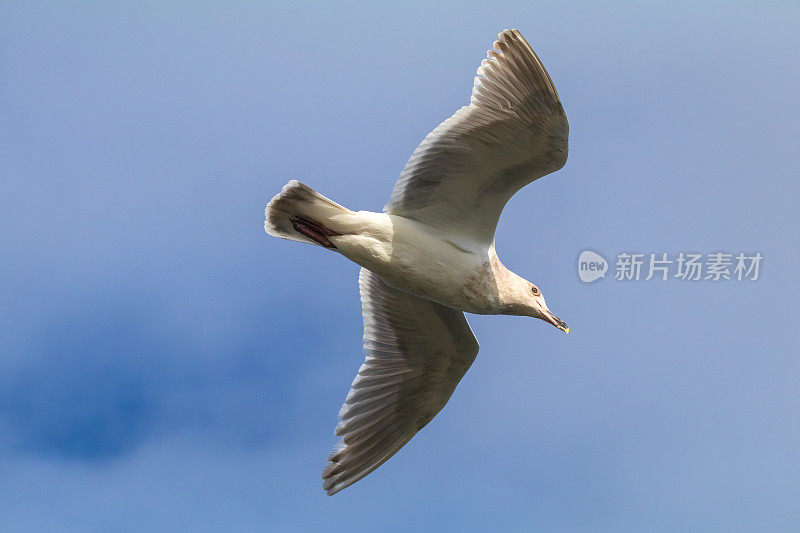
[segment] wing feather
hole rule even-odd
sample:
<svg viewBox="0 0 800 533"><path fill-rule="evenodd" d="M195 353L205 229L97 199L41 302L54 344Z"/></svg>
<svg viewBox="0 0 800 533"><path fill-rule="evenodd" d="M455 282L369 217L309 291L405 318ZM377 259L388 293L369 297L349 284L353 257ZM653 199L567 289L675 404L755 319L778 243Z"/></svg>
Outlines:
<svg viewBox="0 0 800 533"><path fill-rule="evenodd" d="M403 446L443 408L476 356L478 344L462 312L438 304L389 287L369 270L362 269L359 279L364 323L364 348L366 356L341 409L335 433L343 438L333 449L323 475L323 488L331 495L360 480L387 460Z"/></svg>
<svg viewBox="0 0 800 533"><path fill-rule="evenodd" d="M432 131L420 144L409 159L396 184L386 211L427 224L446 234L463 236L487 245L491 244L500 215L506 203L519 189L538 178L561 168L566 162L568 146L568 123L553 82L535 52L517 30L504 30L478 68L469 105L462 108Z"/></svg>

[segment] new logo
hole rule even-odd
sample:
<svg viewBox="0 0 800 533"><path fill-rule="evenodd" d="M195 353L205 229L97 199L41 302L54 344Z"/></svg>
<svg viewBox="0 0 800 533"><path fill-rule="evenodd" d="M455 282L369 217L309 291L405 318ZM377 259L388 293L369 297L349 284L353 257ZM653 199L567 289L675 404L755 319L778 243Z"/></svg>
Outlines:
<svg viewBox="0 0 800 533"><path fill-rule="evenodd" d="M578 274L581 281L585 283L589 283L605 277L605 274L608 269L608 263L605 258L597 253L590 250L585 250L580 253L578 260Z"/></svg>

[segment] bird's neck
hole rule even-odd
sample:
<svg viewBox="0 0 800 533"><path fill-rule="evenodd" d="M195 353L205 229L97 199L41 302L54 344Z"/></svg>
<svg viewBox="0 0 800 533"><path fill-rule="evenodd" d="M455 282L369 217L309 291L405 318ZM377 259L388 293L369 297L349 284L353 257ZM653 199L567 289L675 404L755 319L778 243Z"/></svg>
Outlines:
<svg viewBox="0 0 800 533"><path fill-rule="evenodd" d="M504 266L499 259L493 247L490 250L490 262L492 274L497 288L500 311L500 314L519 315L526 315L528 310L528 294L530 283L526 280Z"/></svg>

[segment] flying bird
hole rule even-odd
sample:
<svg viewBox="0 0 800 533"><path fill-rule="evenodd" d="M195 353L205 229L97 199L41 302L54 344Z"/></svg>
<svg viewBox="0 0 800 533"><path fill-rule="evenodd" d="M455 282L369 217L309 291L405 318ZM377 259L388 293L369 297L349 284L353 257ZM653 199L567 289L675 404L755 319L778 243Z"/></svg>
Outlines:
<svg viewBox="0 0 800 533"><path fill-rule="evenodd" d="M398 179L384 212L351 211L293 179L266 206L265 232L285 239L317 245L335 251L361 266L359 281L364 326L363 343L365 358L341 409L335 432L342 440L334 447L322 476L324 490L333 495L366 476L395 454L444 407L477 355L479 345L463 313L519 315L541 319L568 333L568 326L548 309L540 288L507 269L498 258L493 240L499 217L507 201L525 185L564 166L568 151L568 122L553 82L536 54L518 30L504 30L478 69L469 103L429 133L412 154Z"/></svg>

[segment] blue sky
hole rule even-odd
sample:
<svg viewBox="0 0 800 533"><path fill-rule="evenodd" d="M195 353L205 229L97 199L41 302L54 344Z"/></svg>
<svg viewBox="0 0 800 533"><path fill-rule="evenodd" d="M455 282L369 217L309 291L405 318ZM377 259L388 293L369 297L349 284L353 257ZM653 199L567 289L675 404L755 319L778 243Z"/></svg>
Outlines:
<svg viewBox="0 0 800 533"><path fill-rule="evenodd" d="M519 2L407 4L390 8L364 4L146 3L4 4L0 8L0 472L0 527L3 531L202 530L215 531L406 531L410 529L543 531L796 531L800 525L800 373L797 289L798 171L800 9L788 1L746 6L723 3L576 4ZM551 308L571 326L568 337L538 320L506 317L469 317L482 351L446 409L400 453L368 478L330 499L321 490L320 472L332 444L337 412L361 360L357 268L333 253L264 236L263 205L288 179L298 178L350 208L380 210L410 152L428 131L467 101L475 68L500 29L517 26L537 50L555 82L571 123L567 167L524 190L510 201L497 232L497 247L504 264L541 286ZM760 252L765 259L757 282L579 282L574 260L587 247L613 258L619 252Z"/></svg>

